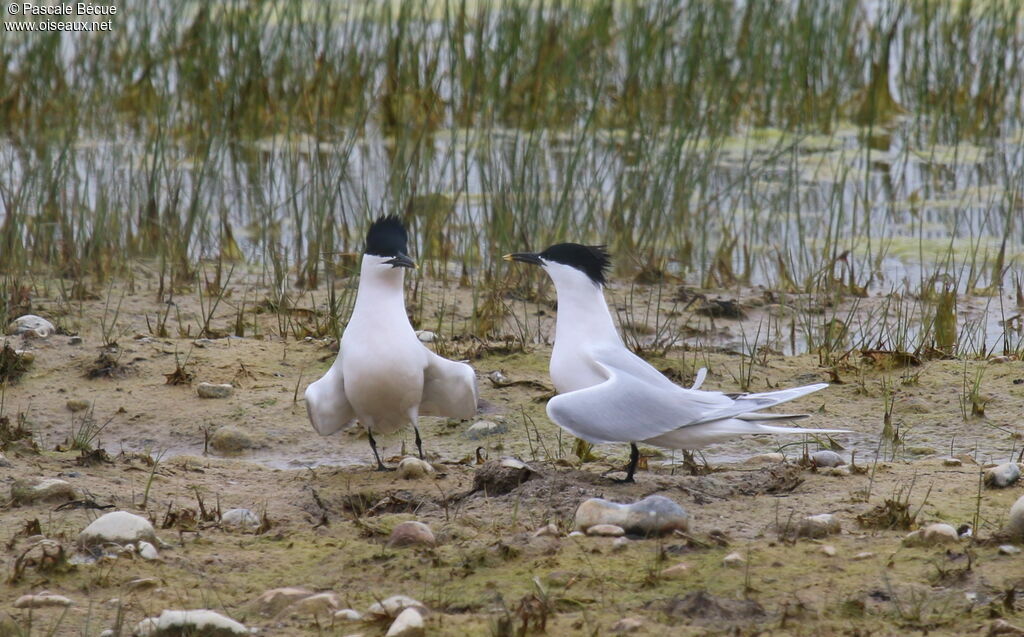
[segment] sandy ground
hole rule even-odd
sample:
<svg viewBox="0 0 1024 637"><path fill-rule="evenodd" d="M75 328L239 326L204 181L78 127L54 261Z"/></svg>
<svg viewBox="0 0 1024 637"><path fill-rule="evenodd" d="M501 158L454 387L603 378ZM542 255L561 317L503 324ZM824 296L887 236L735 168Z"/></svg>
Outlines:
<svg viewBox="0 0 1024 637"><path fill-rule="evenodd" d="M545 417L548 345L452 339L441 323L439 351L472 357L484 403L477 420L493 421L501 432L475 440L465 434L471 423L424 419L421 428L434 476L412 480L370 470L368 444L359 430L320 439L307 423L301 390L332 362L331 339L274 336L277 314L253 315L245 338L194 339L177 333L182 324L194 336L202 310L195 294L178 296L174 336L156 337L146 327L167 307L142 285L126 292L113 331L105 298L66 303L38 291L31 310L54 320L64 332L45 339L9 338L12 347L30 350L35 358L27 374L3 392L3 412L9 430L22 423L29 438L5 442L4 489L17 490L16 482L60 477L76 488L76 498L112 509L60 508L63 501L6 503L0 511L0 554L5 582L0 598L0 634L97 635L109 628L128 634L136 623L165 609L212 608L268 635L386 633L388 621L346 623L305 610L264 616L255 599L266 590L290 585L337 593L339 606L365 611L374 601L399 593L426 604L428 634L527 634L545 625L548 634L610 634L620 618L640 618L639 634L962 634L988 630L997 617L1024 626L1015 602L1024 556L999 554L999 532L1021 488L980 488L982 466L1017 459L1021 446L1017 429L1024 402L1024 363L934 360L917 367L889 369L856 357L831 371L820 367L818 355L784 356L768 352L746 371L743 356L676 349L651 361L685 384L699 365L711 369L705 388L735 391L749 372L751 390L838 379L842 381L793 405L814 415L807 424L851 429L833 440L847 461L853 452L857 469L839 476L806 465L800 459L828 441L788 437L751 438L706 450L697 470L680 455L644 448L647 464L634 485L616 484L604 473L625 463L626 446L597 447L593 461L580 462L572 441ZM77 535L92 519L115 508L149 517L166 545L155 562L129 556L50 569L15 563L41 535L56 540L73 556ZM692 515L690 534L614 544L611 538L569 536L576 507L591 496L629 503L649 494L666 495ZM907 502L918 526L932 522L974 525L974 538L947 547L904 547L906 532L868 519L888 499ZM519 457L535 469L535 477L505 495L472 490L480 458ZM388 548L387 535L398 522L415 519L431 525L437 547ZM830 512L840 520L842 533L818 540L791 537L800 518ZM18 596L44 590L65 595L75 602L68 608L15 609ZM259 531L239 532L219 524L219 512L248 507L264 519ZM960 405L980 369L986 416L964 420ZM111 375L90 378L106 331L118 341ZM382 441L390 464L414 449L409 431ZM537 324L535 342L550 330L550 304L521 304ZM228 399L200 399L195 388L199 382L231 383L235 389ZM747 457L782 450L787 464L752 465ZM236 301L226 301L212 323L227 332ZM192 382L167 385L177 359ZM70 448L75 437L105 451L105 456ZM723 557L737 551L746 561L739 569L723 566ZM552 522L559 537L532 537L535 530ZM681 561L689 567L681 578L661 573ZM468 300L456 298L452 312L464 321ZM890 433L883 437L883 414L892 405ZM961 466L945 466L943 456L960 456Z"/></svg>

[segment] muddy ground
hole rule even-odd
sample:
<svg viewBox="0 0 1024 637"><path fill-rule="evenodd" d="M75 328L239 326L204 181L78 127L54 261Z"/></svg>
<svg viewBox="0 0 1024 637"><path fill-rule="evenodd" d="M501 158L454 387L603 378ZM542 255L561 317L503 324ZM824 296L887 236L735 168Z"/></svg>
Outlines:
<svg viewBox="0 0 1024 637"><path fill-rule="evenodd" d="M97 635L109 628L128 634L137 621L169 608L212 608L268 635L384 635L389 622L338 622L328 614L290 613L264 617L253 600L268 589L290 586L337 593L342 606L364 611L374 601L400 593L427 605L429 635L516 635L546 627L547 634L609 634L621 618L640 618L639 634L946 634L985 633L998 617L1024 626L1016 598L1024 584L1024 555L1001 555L999 533L1022 487L983 489L978 478L984 465L1017 459L1021 446L1017 427L1024 403L1024 362L932 360L910 367L855 355L826 370L817 355L783 356L767 349L753 362L724 348L678 348L650 360L684 384L700 365L711 368L705 389L761 389L832 380L834 385L793 405L814 415L807 424L850 429L830 442L856 467L840 476L808 466L801 458L831 441L799 437L751 438L705 450L702 458L644 448L646 466L632 486L611 481L629 452L625 446L596 447L587 461L545 416L551 303L516 304L538 327L525 347L515 337L472 340L444 329L459 322L440 319L438 351L469 356L478 373L483 405L477 420L493 421L500 432L473 440L465 434L471 423L423 419L424 446L438 473L416 481L370 470L370 447L358 429L321 439L307 423L301 392L335 357L329 336L304 338L294 325L316 323L317 296L287 313L293 329L280 337L281 312L243 313L245 337L229 337L247 288L224 298L210 322L212 338L195 339L205 313L194 290L177 296L167 336L152 327L169 306L156 300L155 282L142 279L128 288L101 289L96 298L67 301L54 284L34 283L29 309L54 321L62 331L46 339L9 337L10 345L35 357L26 374L4 389L4 499L18 482L60 477L73 485L80 501L113 509L60 507L63 502L7 502L0 511L1 634ZM16 563L39 534L59 541L73 557L77 535L93 518L116 508L149 517L166 546L156 562L129 557L40 568ZM627 503L656 492L681 503L692 515L691 533L614 545L611 538L569 536L576 506L590 496ZM887 499L907 504L917 526L937 521L974 526L973 538L948 547L905 547L900 543L910 528L887 528L893 517L876 515ZM473 489L479 458L519 457L536 471L534 478L502 496ZM388 533L398 522L413 519L430 524L439 543L434 548L387 548ZM791 531L804 515L834 513L843 532L820 540L793 539ZM223 529L218 513L237 507L251 508L263 518L258 532ZM72 598L70 608L15 609L18 596L45 590ZM391 465L414 448L408 432L383 441ZM203 399L195 391L199 382L230 383L235 389L229 398ZM984 416L971 416L969 390L980 369ZM786 464L752 464L748 457L780 450L788 457ZM465 322L472 304L456 295L445 310ZM737 551L746 562L738 568L723 566L723 557ZM532 537L548 522L558 526L559 537ZM609 293L622 305L631 286L617 285ZM680 561L689 567L682 577L662 574ZM891 407L890 428L882 431L886 405ZM715 329L740 329L722 318ZM950 455L960 458L960 467L943 464Z"/></svg>

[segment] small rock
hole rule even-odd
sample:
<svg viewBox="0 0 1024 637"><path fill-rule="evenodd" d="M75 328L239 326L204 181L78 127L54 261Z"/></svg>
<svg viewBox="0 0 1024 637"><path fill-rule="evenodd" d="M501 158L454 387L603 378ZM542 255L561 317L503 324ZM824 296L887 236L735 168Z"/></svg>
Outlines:
<svg viewBox="0 0 1024 637"><path fill-rule="evenodd" d="M82 345L83 341L82 337L78 335L74 335L69 338L68 343L73 346Z"/></svg>
<svg viewBox="0 0 1024 637"><path fill-rule="evenodd" d="M425 343L431 343L435 342L436 338L436 334L434 332L426 330L419 330L415 332L415 333L420 342Z"/></svg>
<svg viewBox="0 0 1024 637"><path fill-rule="evenodd" d="M822 553L829 557L835 557L837 554L837 550L835 546L831 545L824 545L820 548Z"/></svg>
<svg viewBox="0 0 1024 637"><path fill-rule="evenodd" d="M37 315L28 314L18 318L9 324L7 333L10 335L19 335L23 334L40 338L47 338L53 334L56 330L55 326L49 321Z"/></svg>
<svg viewBox="0 0 1024 637"><path fill-rule="evenodd" d="M410 607L403 610L395 619L386 633L385 637L422 637L425 633L425 624L421 613L422 609L417 607Z"/></svg>
<svg viewBox="0 0 1024 637"><path fill-rule="evenodd" d="M123 511L115 511L104 515L91 522L78 536L78 546L83 549L90 549L106 543L113 543L122 545L133 544L144 541L154 544L158 543L153 526L148 520L140 516Z"/></svg>
<svg viewBox="0 0 1024 637"><path fill-rule="evenodd" d="M397 470L398 477L409 480L422 478L434 473L435 471L431 464L421 459L409 456L402 459L399 464Z"/></svg>
<svg viewBox="0 0 1024 637"><path fill-rule="evenodd" d="M784 454L775 452L777 453L768 453L758 454L750 457L746 460L746 464L751 465L768 464L785 462L785 458Z"/></svg>
<svg viewBox="0 0 1024 637"><path fill-rule="evenodd" d="M1024 539L1024 496L1020 496L1010 509L1005 532L1017 541Z"/></svg>
<svg viewBox="0 0 1024 637"><path fill-rule="evenodd" d="M227 398L233 393L234 387L230 384L217 384L206 382L200 382L197 387L197 393L200 398L212 399Z"/></svg>
<svg viewBox="0 0 1024 637"><path fill-rule="evenodd" d="M84 411L90 407L90 402L85 400L79 399L69 399L66 403L66 408L73 413Z"/></svg>
<svg viewBox="0 0 1024 637"><path fill-rule="evenodd" d="M342 606L338 595L332 592L323 592L304 597L295 601L284 609L283 613L290 615L332 615Z"/></svg>
<svg viewBox="0 0 1024 637"><path fill-rule="evenodd" d="M1002 355L996 356L990 359L990 363L995 364L1001 364L1005 363L1010 362L1011 358L1009 356Z"/></svg>
<svg viewBox="0 0 1024 637"><path fill-rule="evenodd" d="M126 583L125 586L128 590L142 590L156 587L160 582L154 578L136 578Z"/></svg>
<svg viewBox="0 0 1024 637"><path fill-rule="evenodd" d="M3 453L0 453L0 468L9 468L13 466L9 460L5 457Z"/></svg>
<svg viewBox="0 0 1024 637"><path fill-rule="evenodd" d="M295 602L302 599L314 595L312 591L303 588L293 587L284 587L275 589L268 590L261 594L253 603L258 613L266 617L270 617L278 615L281 611Z"/></svg>
<svg viewBox="0 0 1024 637"><path fill-rule="evenodd" d="M865 552L860 552L854 555L851 559L855 561L859 561L869 559L875 556L875 553L870 551L863 551Z"/></svg>
<svg viewBox="0 0 1024 637"><path fill-rule="evenodd" d="M839 521L834 515L825 513L806 517L801 520L797 527L797 537L820 538L839 533L841 529Z"/></svg>
<svg viewBox="0 0 1024 637"><path fill-rule="evenodd" d="M487 375L489 379L496 385L504 385L509 383L508 377L500 370L496 370Z"/></svg>
<svg viewBox="0 0 1024 637"><path fill-rule="evenodd" d="M143 620L134 627L133 634L139 637L155 637L159 635L199 634L206 635L250 635L248 629L240 623L211 610L203 609L196 610L165 610L157 617L151 617Z"/></svg>
<svg viewBox="0 0 1024 637"><path fill-rule="evenodd" d="M615 503L599 498L591 498L580 504L575 515L576 528L585 532L595 525L612 525L620 527L627 533L645 536L656 536L665 535L677 530L685 532L689 527L689 516L683 508L669 498L658 495L652 495L629 505Z"/></svg>
<svg viewBox="0 0 1024 637"><path fill-rule="evenodd" d="M559 537L560 535L558 528L554 523L550 523L546 525L535 530L532 537L540 537L544 536Z"/></svg>
<svg viewBox="0 0 1024 637"><path fill-rule="evenodd" d="M1021 553L1022 550L1014 545L1005 544L999 546L998 549L999 554L1006 555L1015 555Z"/></svg>
<svg viewBox="0 0 1024 637"><path fill-rule="evenodd" d="M830 467L825 470L825 474L834 477L846 477L851 475L852 473L848 466L838 466L836 467Z"/></svg>
<svg viewBox="0 0 1024 637"><path fill-rule="evenodd" d="M250 531L258 529L261 523L259 516L251 510L243 508L235 508L224 512L221 518L220 523L223 527Z"/></svg>
<svg viewBox="0 0 1024 637"><path fill-rule="evenodd" d="M56 478L45 478L33 483L17 480L11 484L11 496L14 503L19 504L27 504L35 502L45 502L68 501L77 499L77 491L69 482Z"/></svg>
<svg viewBox="0 0 1024 637"><path fill-rule="evenodd" d="M933 523L919 530L909 533L903 540L904 545L911 546L932 546L955 543L959 542L959 535L954 527L948 524L940 523Z"/></svg>
<svg viewBox="0 0 1024 637"><path fill-rule="evenodd" d="M619 620L611 627L611 632L616 633L631 633L639 631L643 625L643 620L636 617L627 617Z"/></svg>
<svg viewBox="0 0 1024 637"><path fill-rule="evenodd" d="M417 600L403 595L396 595L371 605L367 611L368 614L381 618L389 617L394 618L405 609L411 607L423 607L423 604Z"/></svg>
<svg viewBox="0 0 1024 637"><path fill-rule="evenodd" d="M140 557L147 560L155 560L159 559L159 553L154 545L145 541L140 541L137 546L137 551Z"/></svg>
<svg viewBox="0 0 1024 637"><path fill-rule="evenodd" d="M489 460L479 467L474 474L473 485L473 492L482 491L490 496L504 495L514 490L521 484L533 478L538 474L526 464L514 458L503 458L497 461Z"/></svg>
<svg viewBox="0 0 1024 637"><path fill-rule="evenodd" d="M958 467L962 466L963 462L959 458L951 457L947 457L942 459L943 466L952 467Z"/></svg>
<svg viewBox="0 0 1024 637"><path fill-rule="evenodd" d="M617 537L612 544L612 552L619 552L625 550L631 542L628 538L622 537Z"/></svg>
<svg viewBox="0 0 1024 637"><path fill-rule="evenodd" d="M492 421L482 420L475 423L465 430L464 435L470 440L478 440L485 437L508 431L506 426Z"/></svg>
<svg viewBox="0 0 1024 637"><path fill-rule="evenodd" d="M582 537L586 535L586 534L581 531L576 530L576 531L569 532L568 537Z"/></svg>
<svg viewBox="0 0 1024 637"><path fill-rule="evenodd" d="M589 536L620 537L626 533L623 528L619 526L610 524L597 524L587 528L586 533Z"/></svg>
<svg viewBox="0 0 1024 637"><path fill-rule="evenodd" d="M429 526L421 522L415 521L407 521L399 524L392 530L387 545L388 547L397 548L401 547L422 545L427 546L436 546L436 540Z"/></svg>
<svg viewBox="0 0 1024 637"><path fill-rule="evenodd" d="M984 482L986 486L997 488L1005 488L1014 484L1019 480L1021 474L1020 469L1016 463L1008 462L991 468L986 471L984 477Z"/></svg>
<svg viewBox="0 0 1024 637"><path fill-rule="evenodd" d="M336 621L340 621L353 622L362 621L364 615L353 609L343 609L335 612L333 616Z"/></svg>
<svg viewBox="0 0 1024 637"><path fill-rule="evenodd" d="M52 594L46 591L33 595L22 595L12 604L16 608L34 608L57 607L66 607L73 604L72 600L64 596L60 595Z"/></svg>
<svg viewBox="0 0 1024 637"><path fill-rule="evenodd" d="M829 450L822 450L811 454L810 458L814 466L823 468L836 467L846 464L845 460L836 452Z"/></svg>
<svg viewBox="0 0 1024 637"><path fill-rule="evenodd" d="M724 557L722 564L727 567L734 568L742 567L746 562L742 555L737 552L733 552Z"/></svg>
<svg viewBox="0 0 1024 637"><path fill-rule="evenodd" d="M680 579L688 576L690 568L688 564L684 563L678 563L661 571L661 576L670 579Z"/></svg>
<svg viewBox="0 0 1024 637"><path fill-rule="evenodd" d="M219 427L210 438L210 446L217 451L224 453L235 453L256 447L256 443L252 437L245 431L238 427L230 425Z"/></svg>

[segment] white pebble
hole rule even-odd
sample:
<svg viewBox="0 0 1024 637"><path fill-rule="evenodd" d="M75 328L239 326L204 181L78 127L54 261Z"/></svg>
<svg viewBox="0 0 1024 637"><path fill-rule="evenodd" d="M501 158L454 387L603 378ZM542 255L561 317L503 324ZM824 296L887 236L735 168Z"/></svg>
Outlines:
<svg viewBox="0 0 1024 637"><path fill-rule="evenodd" d="M434 473L434 467L427 462L418 458L409 456L402 459L399 463L397 470L398 477L409 480L412 479L419 479Z"/></svg>
<svg viewBox="0 0 1024 637"><path fill-rule="evenodd" d="M422 637L425 633L425 624L421 613L421 609L416 607L410 607L403 610L395 619L386 633L385 637Z"/></svg>
<svg viewBox="0 0 1024 637"><path fill-rule="evenodd" d="M225 635L229 634L246 635L250 634L247 628L238 622L213 611L205 609L197 610L165 610L157 617L152 617L145 619L137 624L134 629L133 634L139 637L147 637L164 634L195 633Z"/></svg>
<svg viewBox="0 0 1024 637"><path fill-rule="evenodd" d="M733 552L724 557L722 564L727 567L734 568L743 566L746 562L742 555L737 552Z"/></svg>
<svg viewBox="0 0 1024 637"><path fill-rule="evenodd" d="M197 393L200 398L211 399L216 399L229 397L233 393L234 387L229 384L217 384L206 382L200 382L197 387Z"/></svg>

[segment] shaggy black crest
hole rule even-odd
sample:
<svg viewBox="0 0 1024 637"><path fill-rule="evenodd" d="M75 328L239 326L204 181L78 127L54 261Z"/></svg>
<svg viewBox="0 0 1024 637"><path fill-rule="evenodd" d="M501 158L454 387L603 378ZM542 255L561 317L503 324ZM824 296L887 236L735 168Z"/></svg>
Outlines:
<svg viewBox="0 0 1024 637"><path fill-rule="evenodd" d="M543 259L571 266L583 272L595 283L603 285L606 281L606 274L611 265L611 257L604 246L588 246L572 243L561 243L549 247L538 255Z"/></svg>
<svg viewBox="0 0 1024 637"><path fill-rule="evenodd" d="M401 221L396 215L379 217L370 227L367 234L365 253L383 257L394 257L407 254L407 233Z"/></svg>

